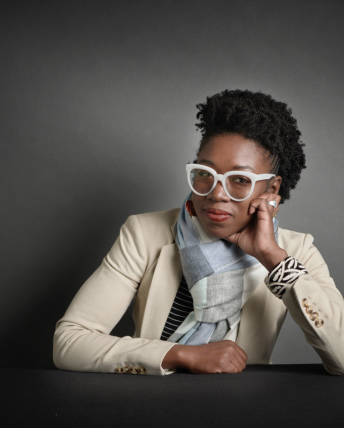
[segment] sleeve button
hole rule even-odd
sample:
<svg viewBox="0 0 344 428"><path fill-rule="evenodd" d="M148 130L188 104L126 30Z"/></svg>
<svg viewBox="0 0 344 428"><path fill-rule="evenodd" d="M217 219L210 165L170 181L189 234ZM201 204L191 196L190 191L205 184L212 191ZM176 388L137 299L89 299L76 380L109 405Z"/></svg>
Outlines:
<svg viewBox="0 0 344 428"><path fill-rule="evenodd" d="M318 318L318 313L316 312L312 312L312 314L310 316L311 321L316 321Z"/></svg>
<svg viewBox="0 0 344 428"><path fill-rule="evenodd" d="M308 306L308 301L305 297L303 300L302 298L302 304L304 307L308 307L309 305Z"/></svg>
<svg viewBox="0 0 344 428"><path fill-rule="evenodd" d="M320 328L321 327L324 325L324 321L321 319L317 319L315 323L316 327Z"/></svg>
<svg viewBox="0 0 344 428"><path fill-rule="evenodd" d="M141 366L138 371L139 373L139 374L143 375L146 374L146 369L145 368Z"/></svg>
<svg viewBox="0 0 344 428"><path fill-rule="evenodd" d="M313 310L313 307L312 306L308 306L307 308L306 306L306 310L307 314L312 314Z"/></svg>
<svg viewBox="0 0 344 428"><path fill-rule="evenodd" d="M118 365L115 369L115 372L119 374L122 374L123 373L123 369L119 363Z"/></svg>

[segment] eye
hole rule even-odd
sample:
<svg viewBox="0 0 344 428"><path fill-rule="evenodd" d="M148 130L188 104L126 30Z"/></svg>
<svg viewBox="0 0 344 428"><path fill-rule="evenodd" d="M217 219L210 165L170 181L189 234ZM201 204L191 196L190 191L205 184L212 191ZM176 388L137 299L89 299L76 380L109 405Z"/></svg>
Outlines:
<svg viewBox="0 0 344 428"><path fill-rule="evenodd" d="M244 177L236 177L233 181L240 184L249 184L250 182L250 180Z"/></svg>
<svg viewBox="0 0 344 428"><path fill-rule="evenodd" d="M212 174L206 171L199 171L198 175L201 177L206 178L208 178L212 176Z"/></svg>

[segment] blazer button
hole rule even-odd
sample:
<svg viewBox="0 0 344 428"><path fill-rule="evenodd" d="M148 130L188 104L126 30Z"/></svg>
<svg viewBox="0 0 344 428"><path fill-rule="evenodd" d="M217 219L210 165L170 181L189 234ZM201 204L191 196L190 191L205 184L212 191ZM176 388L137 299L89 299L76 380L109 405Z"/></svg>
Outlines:
<svg viewBox="0 0 344 428"><path fill-rule="evenodd" d="M304 307L308 307L309 306L308 301L305 297L303 300L302 298L302 304Z"/></svg>
<svg viewBox="0 0 344 428"><path fill-rule="evenodd" d="M324 321L321 319L317 319L315 323L316 327L320 328L321 327L324 325Z"/></svg>
<svg viewBox="0 0 344 428"><path fill-rule="evenodd" d="M306 307L306 310L307 314L312 314L313 310L313 307L309 305L310 306Z"/></svg>
<svg viewBox="0 0 344 428"><path fill-rule="evenodd" d="M311 321L316 321L318 317L318 313L314 312L312 312L312 314L310 316Z"/></svg>

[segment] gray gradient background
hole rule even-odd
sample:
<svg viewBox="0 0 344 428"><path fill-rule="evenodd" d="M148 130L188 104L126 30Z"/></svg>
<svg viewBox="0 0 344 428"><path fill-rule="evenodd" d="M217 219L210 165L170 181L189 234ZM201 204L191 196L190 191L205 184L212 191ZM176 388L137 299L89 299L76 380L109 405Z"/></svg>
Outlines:
<svg viewBox="0 0 344 428"><path fill-rule="evenodd" d="M297 119L306 146L307 166L299 184L279 213L280 227L312 234L329 267L338 288L343 292L343 229L341 225L344 152L343 148L344 64L343 1L163 1L49 1L1 2L0 43L1 127L1 255L1 366L52 367L52 337L56 321L61 317L78 289L98 266L116 239L121 225L129 215L180 206L188 190L184 169L186 163L194 159L200 136L195 129L196 103L226 88L260 90L288 103ZM274 363L308 363L321 361L288 315L272 357ZM130 310L113 332L118 335L132 335L133 327Z"/></svg>

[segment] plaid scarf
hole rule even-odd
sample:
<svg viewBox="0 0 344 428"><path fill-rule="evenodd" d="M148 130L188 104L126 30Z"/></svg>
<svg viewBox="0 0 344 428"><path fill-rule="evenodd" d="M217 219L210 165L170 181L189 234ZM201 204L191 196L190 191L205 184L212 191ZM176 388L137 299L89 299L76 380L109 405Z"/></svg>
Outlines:
<svg viewBox="0 0 344 428"><path fill-rule="evenodd" d="M247 268L259 263L257 259L247 254L234 244L222 239L209 237L204 231L193 208L192 191L185 200L181 209L177 224L177 233L176 240L179 250L184 276L193 299L194 311L189 314L184 321L170 337L168 341L191 345L198 345L222 340L229 330L233 328L239 323L242 305L242 298L244 286L244 274ZM274 217L274 228L276 240L278 242L277 230L279 222Z"/></svg>

